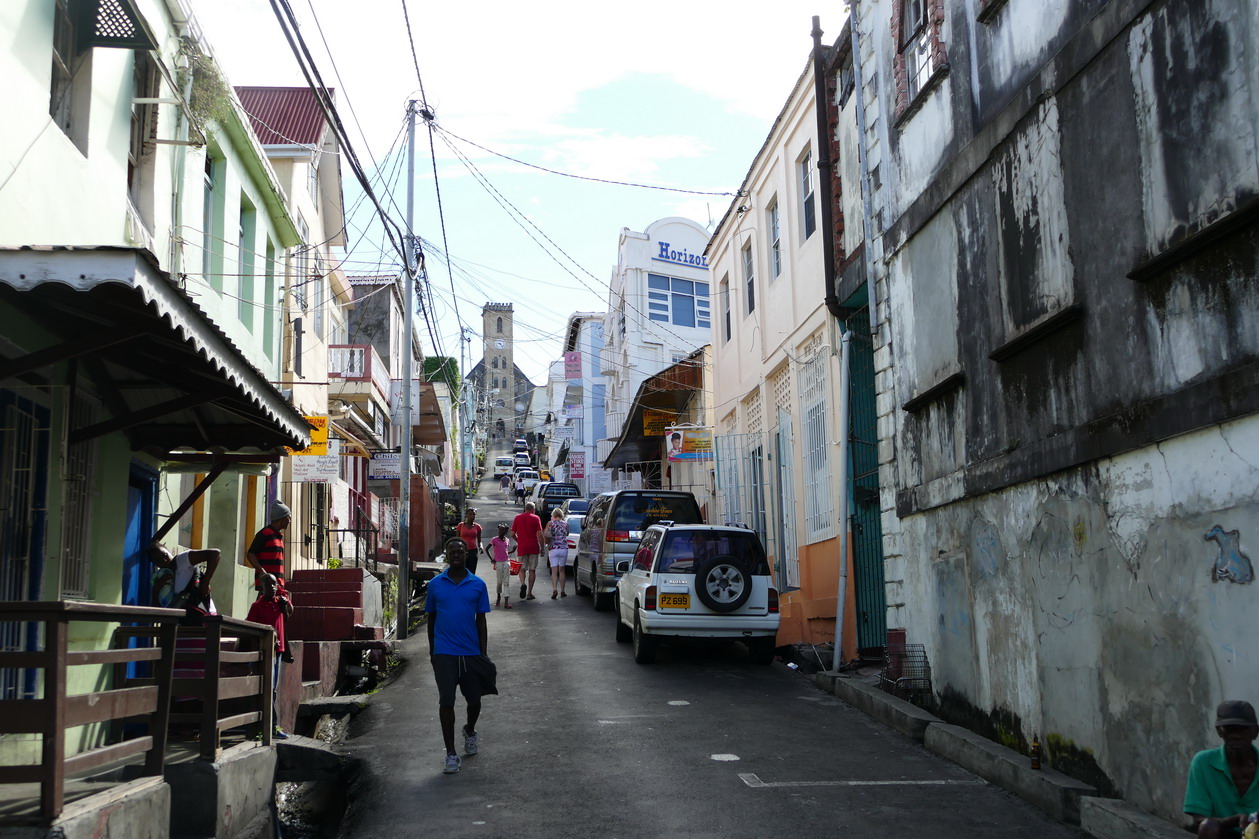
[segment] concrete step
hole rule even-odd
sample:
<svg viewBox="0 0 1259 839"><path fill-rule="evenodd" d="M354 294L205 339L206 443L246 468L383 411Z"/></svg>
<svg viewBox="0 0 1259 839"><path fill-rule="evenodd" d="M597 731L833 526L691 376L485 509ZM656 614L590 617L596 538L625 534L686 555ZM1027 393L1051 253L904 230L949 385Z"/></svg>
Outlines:
<svg viewBox="0 0 1259 839"><path fill-rule="evenodd" d="M295 571L292 576L293 581L308 582L341 582L357 580L361 582L368 574L364 568L340 568L338 569L303 569Z"/></svg>
<svg viewBox="0 0 1259 839"><path fill-rule="evenodd" d="M299 605L303 607L341 607L362 608L363 595L361 589L356 591L327 591L315 592L293 591L293 601L295 606Z"/></svg>
<svg viewBox="0 0 1259 839"><path fill-rule="evenodd" d="M299 716L308 717L321 717L327 715L337 715L356 714L367 706L370 697L364 695L347 695L341 696L321 697L309 700L303 701L298 711Z"/></svg>
<svg viewBox="0 0 1259 839"><path fill-rule="evenodd" d="M287 634L289 638L300 640L349 640L354 638L354 626L363 623L362 608L304 606L296 605L293 614L286 625Z"/></svg>
<svg viewBox="0 0 1259 839"><path fill-rule="evenodd" d="M287 590L296 593L325 593L348 592L361 592L365 586L362 580L327 581L308 581L294 580L287 583Z"/></svg>
<svg viewBox="0 0 1259 839"><path fill-rule="evenodd" d="M924 741L927 726L944 722L920 707L882 691L878 687L848 676L837 675L832 672L821 672L814 675L815 682L822 688L831 692L842 700L920 743Z"/></svg>
<svg viewBox="0 0 1259 839"><path fill-rule="evenodd" d="M327 742L297 735L290 735L287 739L275 741L277 755L275 782L335 781L343 778L354 761L336 752Z"/></svg>
<svg viewBox="0 0 1259 839"><path fill-rule="evenodd" d="M925 730L924 744L928 750L957 764L1039 807L1060 821L1075 825L1080 824L1080 798L1087 796L1096 796L1097 790L1091 786L1051 769L1032 770L1027 756L993 742L963 727L941 723L932 723Z"/></svg>
<svg viewBox="0 0 1259 839"><path fill-rule="evenodd" d="M1085 796L1080 799L1080 827L1099 839L1184 839L1188 834L1173 823L1149 813L1123 800Z"/></svg>

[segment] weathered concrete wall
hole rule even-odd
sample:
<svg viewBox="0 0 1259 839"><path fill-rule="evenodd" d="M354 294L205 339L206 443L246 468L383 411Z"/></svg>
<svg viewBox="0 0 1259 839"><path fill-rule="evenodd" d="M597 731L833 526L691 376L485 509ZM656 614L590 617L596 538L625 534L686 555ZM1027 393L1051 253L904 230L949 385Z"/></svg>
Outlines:
<svg viewBox="0 0 1259 839"><path fill-rule="evenodd" d="M989 20L976 21L977 3L948 3L943 29L950 69L904 119L892 120L890 2L860 5L862 89L881 111L868 130L875 207L881 474L890 623L928 646L943 715L1017 748L1039 732L1052 766L1174 819L1180 810L1186 764L1194 751L1214 743L1209 714L1223 697L1259 697L1259 664L1247 631L1259 591L1252 583L1259 465L1259 246L1255 222L1259 180L1259 84L1259 6L1226 2L1099 0L1061 10L1006 3Z"/></svg>
<svg viewBox="0 0 1259 839"><path fill-rule="evenodd" d="M218 839L231 839L267 810L274 793L274 778L277 758L275 748L249 743L236 746L224 752L218 761L195 760L167 766L165 776L171 788L170 835L174 837L214 837Z"/></svg>
<svg viewBox="0 0 1259 839"><path fill-rule="evenodd" d="M952 505L903 521L906 553L920 559L907 565L910 640L927 643L945 718L971 722L1008 745L1024 747L1038 731L1053 766L1172 817L1179 813L1189 755L1216 742L1210 715L1222 697L1259 697L1259 649L1249 642L1255 599L1253 555L1259 542L1259 455L1259 420L1250 417L1003 492Z"/></svg>

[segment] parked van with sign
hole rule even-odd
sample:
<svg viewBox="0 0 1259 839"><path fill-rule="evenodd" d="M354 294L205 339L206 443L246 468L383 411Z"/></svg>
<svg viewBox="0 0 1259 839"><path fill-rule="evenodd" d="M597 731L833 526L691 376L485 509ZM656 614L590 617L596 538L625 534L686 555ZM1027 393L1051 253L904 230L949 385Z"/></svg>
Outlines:
<svg viewBox="0 0 1259 839"><path fill-rule="evenodd" d="M494 477L498 479L505 475L512 475L515 464L514 458L507 456L501 456L495 458L494 469Z"/></svg>
<svg viewBox="0 0 1259 839"><path fill-rule="evenodd" d="M575 584L579 594L590 592L596 610L604 611L610 608L617 582L616 561L632 558L645 530L660 521L670 521L680 524L704 524L698 505L693 493L681 491L646 490L622 490L598 495L591 503L577 547Z"/></svg>

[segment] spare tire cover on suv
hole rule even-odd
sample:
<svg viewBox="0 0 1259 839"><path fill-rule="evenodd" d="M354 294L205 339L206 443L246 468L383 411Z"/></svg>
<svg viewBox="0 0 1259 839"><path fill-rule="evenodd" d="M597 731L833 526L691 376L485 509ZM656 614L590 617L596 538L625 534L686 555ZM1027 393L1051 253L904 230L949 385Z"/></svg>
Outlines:
<svg viewBox="0 0 1259 839"><path fill-rule="evenodd" d="M736 610L746 603L752 593L752 581L750 570L745 562L732 555L719 555L700 562L695 571L695 587L697 596L703 604L713 611L724 613Z"/></svg>

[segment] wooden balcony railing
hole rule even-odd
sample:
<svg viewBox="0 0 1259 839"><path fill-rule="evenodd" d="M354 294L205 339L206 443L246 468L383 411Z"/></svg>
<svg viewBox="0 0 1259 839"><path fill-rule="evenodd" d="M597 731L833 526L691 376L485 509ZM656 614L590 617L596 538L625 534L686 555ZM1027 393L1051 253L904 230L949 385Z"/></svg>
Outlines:
<svg viewBox="0 0 1259 839"><path fill-rule="evenodd" d="M0 623L37 623L38 632L27 633L37 643L42 639L42 649L27 651L0 651L0 669L35 671L36 698L0 699L0 734L41 736L41 762L37 765L8 765L0 767L0 784L39 782L40 789L39 822L47 823L59 816L64 806L66 776L144 753L143 775L162 775L171 692L177 622L184 617L184 610L73 602L0 602ZM67 669L72 666L113 665L119 669L138 662L148 662L152 677L126 685L115 681L110 689L71 695L67 694ZM127 623L130 637L148 639L146 646L84 651L68 651L69 623L86 621ZM111 737L109 743L66 757L65 731L77 726L137 719L147 722L147 734L123 740Z"/></svg>
<svg viewBox="0 0 1259 839"><path fill-rule="evenodd" d="M273 670L275 651L274 631L270 626L223 616L206 617L198 625L178 627L171 692L172 707L169 720L177 740L181 731L193 731L199 744L199 757L208 760L216 760L222 751L223 732L243 727L247 738L259 737L265 746L272 742L273 727L272 712ZM146 686L148 679L125 679L127 685Z"/></svg>

